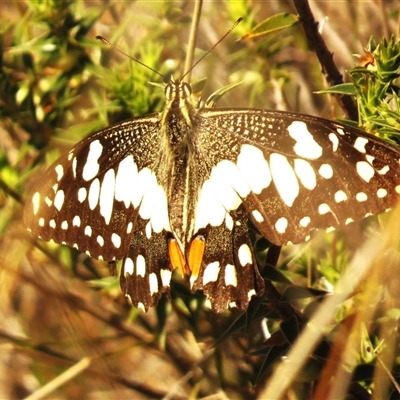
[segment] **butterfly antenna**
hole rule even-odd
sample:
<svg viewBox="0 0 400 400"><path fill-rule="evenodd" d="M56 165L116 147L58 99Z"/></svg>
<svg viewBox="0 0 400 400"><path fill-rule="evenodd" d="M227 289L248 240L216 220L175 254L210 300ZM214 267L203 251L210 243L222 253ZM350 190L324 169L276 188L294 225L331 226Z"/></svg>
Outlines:
<svg viewBox="0 0 400 400"><path fill-rule="evenodd" d="M128 54L121 50L117 47L111 43L106 39L103 37L99 35L98 34L95 38L110 46L110 47L114 49L120 53L141 65L155 73L163 78L165 78L164 75L163 75L154 69L150 67L136 58Z"/></svg>
<svg viewBox="0 0 400 400"><path fill-rule="evenodd" d="M227 32L204 54L194 63L191 67L181 78L181 80L182 80L206 57L209 53L213 51L214 48L222 42L243 19L244 18L239 18Z"/></svg>

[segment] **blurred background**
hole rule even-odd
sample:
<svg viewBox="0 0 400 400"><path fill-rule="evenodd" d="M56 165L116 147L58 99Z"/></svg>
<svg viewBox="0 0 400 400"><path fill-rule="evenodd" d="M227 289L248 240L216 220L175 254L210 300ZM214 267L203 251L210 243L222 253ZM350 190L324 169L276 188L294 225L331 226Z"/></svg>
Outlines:
<svg viewBox="0 0 400 400"><path fill-rule="evenodd" d="M246 316L233 309L217 316L205 308L202 293L190 293L187 280L175 276L171 302L161 301L158 307L145 314L129 305L120 290L118 278L110 276L107 265L71 249L33 238L22 225L23 202L35 183L54 160L86 136L119 121L161 110L164 103L163 89L151 83L163 84L160 77L94 39L99 35L165 76L182 77L194 5L193 1L122 2L106 1L35 1L0 2L0 334L0 398L9 399L29 398L76 399L166 398L249 399L261 396L260 391L292 344L282 326L282 316L267 298ZM242 83L218 100L217 107L243 107L281 109L331 118L349 118L333 97L314 93L329 87L313 50L308 44L301 23L246 40L239 39L265 19L279 13L297 14L293 2L284 0L204 2L202 10L194 58L198 58L218 41L240 16L244 21L192 71L192 83L207 78L202 94L204 100L220 88L233 83ZM283 299L304 320L333 288L354 253L371 233L378 229L378 219L372 218L337 232L318 234L309 244L284 247L278 263L280 274L291 280L289 286L278 278L277 289L282 294L290 286L294 294ZM399 33L399 5L396 1L332 1L311 2L311 8L322 35L345 81L350 81L346 71L361 63L354 54L364 55L371 35L377 42ZM400 398L389 374L380 375L375 366L383 364L372 350L381 342L382 320L387 322L386 333L396 338L399 315L396 293L398 288L397 263L371 280L382 289L367 300L374 306L370 321L366 321L349 371L356 371L349 385L349 393L356 398L367 398L371 391L378 398ZM360 330L349 323L365 305L365 299L355 298L341 306L318 348L319 354L306 354L307 365L291 384L285 398L296 399L309 398L324 375L336 332L343 326ZM388 367L396 377L400 352L395 339L388 348L393 355ZM255 245L261 261L265 259L266 241L261 239ZM391 303L390 314L385 307L389 296Z"/></svg>

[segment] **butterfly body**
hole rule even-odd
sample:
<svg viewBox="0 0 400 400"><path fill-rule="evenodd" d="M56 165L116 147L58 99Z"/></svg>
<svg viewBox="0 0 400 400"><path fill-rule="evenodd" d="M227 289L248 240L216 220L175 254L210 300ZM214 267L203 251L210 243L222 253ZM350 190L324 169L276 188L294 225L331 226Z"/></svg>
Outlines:
<svg viewBox="0 0 400 400"><path fill-rule="evenodd" d="M318 118L285 112L249 109L198 109L190 103L191 88L187 83L171 82L165 88L166 104L161 113L133 119L105 129L82 141L50 167L28 198L25 213L25 223L32 232L46 240L54 240L108 261L123 260L121 286L134 304L145 309L155 305L164 291L168 294L172 270L177 269L190 276L192 290L203 289L213 311L222 311L231 305L245 310L252 296L263 292L264 285L257 268L248 232L249 219L264 236L277 245L305 242L314 229L333 229L372 214L383 212L394 205L400 194L400 152L396 147L362 131Z"/></svg>

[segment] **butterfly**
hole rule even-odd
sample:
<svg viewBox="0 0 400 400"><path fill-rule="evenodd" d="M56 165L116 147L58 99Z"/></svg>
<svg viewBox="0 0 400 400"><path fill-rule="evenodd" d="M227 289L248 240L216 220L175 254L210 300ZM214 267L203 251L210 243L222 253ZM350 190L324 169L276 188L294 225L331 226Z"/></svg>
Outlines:
<svg viewBox="0 0 400 400"><path fill-rule="evenodd" d="M188 276L192 290L203 290L208 306L217 313L233 306L245 311L253 296L261 295L264 290L264 282L259 272L249 236L249 221L274 245L305 242L316 229L331 230L389 209L398 201L400 193L400 150L386 141L355 128L320 118L288 112L257 109L197 108L191 101L192 88L187 82L172 81L165 86L165 105L162 112L136 118L108 127L81 141L52 165L36 185L26 201L24 221L29 230L38 237L70 246L112 264L122 259L121 288L135 306L145 310L156 305L163 293L169 296L172 272L176 269Z"/></svg>

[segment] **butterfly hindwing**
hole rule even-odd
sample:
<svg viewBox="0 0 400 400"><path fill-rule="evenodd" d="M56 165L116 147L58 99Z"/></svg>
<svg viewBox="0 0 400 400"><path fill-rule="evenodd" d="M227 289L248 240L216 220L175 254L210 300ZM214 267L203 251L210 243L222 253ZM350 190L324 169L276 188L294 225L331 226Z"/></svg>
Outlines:
<svg viewBox="0 0 400 400"><path fill-rule="evenodd" d="M238 209L227 214L224 223L214 227L210 225L202 232L206 242L202 265L197 276L191 276L193 290L202 289L208 300L213 311L220 312L229 307L236 307L242 310L246 309L252 296L257 294L261 295L264 291L264 283L258 271L249 236L248 227L248 217L244 207L240 205Z"/></svg>
<svg viewBox="0 0 400 400"><path fill-rule="evenodd" d="M168 256L168 233L164 231L158 233L150 230L149 222L139 217L135 225L135 230L131 240L128 253L124 259L120 278L122 291L130 297L132 304L145 310L156 305L163 292L165 292L169 299L169 289L172 270Z"/></svg>

